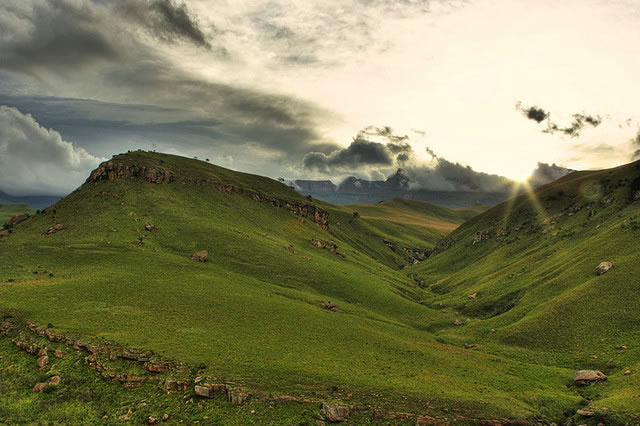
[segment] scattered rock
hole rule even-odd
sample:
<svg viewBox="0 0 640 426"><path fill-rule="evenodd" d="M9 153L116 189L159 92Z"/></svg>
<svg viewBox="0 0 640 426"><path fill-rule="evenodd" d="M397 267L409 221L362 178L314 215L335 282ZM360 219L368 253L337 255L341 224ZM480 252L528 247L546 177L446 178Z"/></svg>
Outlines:
<svg viewBox="0 0 640 426"><path fill-rule="evenodd" d="M166 372L168 369L168 365L164 363L156 363L149 362L144 364L144 367L147 371L155 373L159 373Z"/></svg>
<svg viewBox="0 0 640 426"><path fill-rule="evenodd" d="M61 380L62 379L58 376L52 376L49 380L48 384L52 386L56 386L60 384Z"/></svg>
<svg viewBox="0 0 640 426"><path fill-rule="evenodd" d="M616 347L615 348L619 350L626 350L627 348L627 346L625 345L616 345Z"/></svg>
<svg viewBox="0 0 640 426"><path fill-rule="evenodd" d="M633 373L629 370L628 370L624 372L624 375L627 376L632 374Z"/></svg>
<svg viewBox="0 0 640 426"><path fill-rule="evenodd" d="M193 254L191 257L192 260L200 262L206 262L208 257L208 251L206 250L201 250L203 251L198 251L194 253Z"/></svg>
<svg viewBox="0 0 640 426"><path fill-rule="evenodd" d="M457 326L463 326L464 324L460 319L456 319L454 322L454 325Z"/></svg>
<svg viewBox="0 0 640 426"><path fill-rule="evenodd" d="M477 293L478 292L474 293L468 296L469 299L473 300L477 298Z"/></svg>
<svg viewBox="0 0 640 426"><path fill-rule="evenodd" d="M19 214L14 216L9 219L8 224L10 226L14 226L22 222L30 217L30 215L26 213L22 214Z"/></svg>
<svg viewBox="0 0 640 426"><path fill-rule="evenodd" d="M602 275L609 271L612 267L613 265L612 263L608 261L603 261L605 262L600 263L596 269L596 271L598 275Z"/></svg>
<svg viewBox="0 0 640 426"><path fill-rule="evenodd" d="M37 364L40 369L40 370L44 370L47 366L49 362L49 357L46 355L42 355L44 356L39 357L37 361Z"/></svg>
<svg viewBox="0 0 640 426"><path fill-rule="evenodd" d="M133 413L131 409L129 409L128 412L118 417L119 420L128 420L132 417Z"/></svg>
<svg viewBox="0 0 640 426"><path fill-rule="evenodd" d="M48 235L54 234L65 229L64 225L60 224L56 224L55 226L49 227L45 234Z"/></svg>
<svg viewBox="0 0 640 426"><path fill-rule="evenodd" d="M146 223L144 226L144 229L149 232L152 232L158 229L157 227L150 223Z"/></svg>
<svg viewBox="0 0 640 426"><path fill-rule="evenodd" d="M347 420L349 416L349 409L347 406L338 404L328 404L323 402L322 408L320 413L323 417L325 419L330 422L343 422Z"/></svg>
<svg viewBox="0 0 640 426"><path fill-rule="evenodd" d="M42 393L47 384L45 383L38 383L33 387L32 392L37 393Z"/></svg>
<svg viewBox="0 0 640 426"><path fill-rule="evenodd" d="M0 238L8 237L10 234L9 230L0 230Z"/></svg>
<svg viewBox="0 0 640 426"><path fill-rule="evenodd" d="M284 246L284 248L291 252L295 254L296 253L295 250L292 245L288 244Z"/></svg>
<svg viewBox="0 0 640 426"><path fill-rule="evenodd" d="M229 389L227 394L228 398L228 401L232 404L237 405L245 403L249 398L251 396L247 393L241 392L237 390L233 390Z"/></svg>
<svg viewBox="0 0 640 426"><path fill-rule="evenodd" d="M595 415L594 411L585 409L580 409L576 411L576 415L577 414L584 417L591 417L595 416Z"/></svg>
<svg viewBox="0 0 640 426"><path fill-rule="evenodd" d="M471 344L465 343L464 346L465 349L470 349L478 347L478 345L476 344Z"/></svg>
<svg viewBox="0 0 640 426"><path fill-rule="evenodd" d="M226 384L206 384L204 385L196 385L194 389L196 394L196 395L207 398L214 398L216 394L223 393L228 390Z"/></svg>
<svg viewBox="0 0 640 426"><path fill-rule="evenodd" d="M495 334L496 332L496 330L494 329L492 329L488 332L491 334Z"/></svg>
<svg viewBox="0 0 640 426"><path fill-rule="evenodd" d="M574 384L578 386L588 386L602 381L607 380L608 377L603 373L597 370L579 370L574 375Z"/></svg>
<svg viewBox="0 0 640 426"><path fill-rule="evenodd" d="M155 424L159 423L160 420L155 417L151 416L149 416L147 420L148 424Z"/></svg>
<svg viewBox="0 0 640 426"><path fill-rule="evenodd" d="M594 359L597 359L599 356L595 354L590 356L590 357Z"/></svg>
<svg viewBox="0 0 640 426"><path fill-rule="evenodd" d="M336 303L330 301L322 304L323 308L329 310L333 312L341 312L341 311Z"/></svg>

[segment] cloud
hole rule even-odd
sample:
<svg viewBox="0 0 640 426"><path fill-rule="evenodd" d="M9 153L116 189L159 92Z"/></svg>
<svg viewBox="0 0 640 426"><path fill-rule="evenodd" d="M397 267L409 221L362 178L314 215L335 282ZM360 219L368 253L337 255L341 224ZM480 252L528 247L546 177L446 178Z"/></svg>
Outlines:
<svg viewBox="0 0 640 426"><path fill-rule="evenodd" d="M570 173L575 171L575 170L556 165L555 163L550 165L546 163L538 162L537 166L526 182L533 187L541 186L556 180Z"/></svg>
<svg viewBox="0 0 640 426"><path fill-rule="evenodd" d="M640 127L635 137L631 140L633 148L635 150L632 156L632 161L635 161L640 159Z"/></svg>
<svg viewBox="0 0 640 426"><path fill-rule="evenodd" d="M367 169L373 167L393 167L398 164L406 163L410 158L412 151L410 144L406 142L410 137L395 135L390 127L376 127L370 126L363 129L356 135L351 143L347 148L337 149L329 154L317 152L310 152L303 158L303 169L329 174L336 171ZM373 138L381 139L381 142L374 141Z"/></svg>
<svg viewBox="0 0 640 426"><path fill-rule="evenodd" d="M185 3L177 4L172 0L123 0L115 3L115 9L123 18L136 23L141 27L143 27L152 35L163 41L173 43L180 39L191 42L196 45L210 49L211 45L200 27L196 17L191 12Z"/></svg>
<svg viewBox="0 0 640 426"><path fill-rule="evenodd" d="M552 133L560 132L571 137L579 137L582 129L587 125L595 128L601 124L603 119L598 115L574 114L572 116L572 121L570 125L562 127L551 120L550 113L539 107L535 106L527 107L523 107L521 103L517 101L516 106L516 110L520 111L525 117L538 123L540 123L546 120L547 122L547 128L542 131L545 133L554 134Z"/></svg>
<svg viewBox="0 0 640 426"><path fill-rule="evenodd" d="M13 195L64 195L83 183L90 171L105 159L93 156L82 148L77 147L61 138L60 134L53 130L48 130L40 126L31 115L22 113L16 109L1 105L0 110L0 191Z"/></svg>

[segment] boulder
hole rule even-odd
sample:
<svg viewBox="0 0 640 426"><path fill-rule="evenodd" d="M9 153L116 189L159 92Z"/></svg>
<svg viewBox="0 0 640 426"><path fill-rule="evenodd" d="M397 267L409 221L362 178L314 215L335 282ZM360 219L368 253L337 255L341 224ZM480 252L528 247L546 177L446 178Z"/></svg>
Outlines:
<svg viewBox="0 0 640 426"><path fill-rule="evenodd" d="M32 392L37 393L42 393L47 384L45 383L38 383L32 388Z"/></svg>
<svg viewBox="0 0 640 426"><path fill-rule="evenodd" d="M200 262L206 262L208 257L208 251L206 250L201 250L203 251L198 251L194 253L193 254L191 257L192 260Z"/></svg>
<svg viewBox="0 0 640 426"><path fill-rule="evenodd" d="M576 415L577 414L583 417L591 417L595 416L595 415L594 411L585 409L580 409L576 411Z"/></svg>
<svg viewBox="0 0 640 426"><path fill-rule="evenodd" d="M323 308L324 308L333 312L341 312L341 311L336 303L334 302L328 301L330 302L323 303Z"/></svg>
<svg viewBox="0 0 640 426"><path fill-rule="evenodd" d="M603 373L597 370L579 370L574 375L574 384L578 386L588 386L602 381L607 380L608 377Z"/></svg>
<svg viewBox="0 0 640 426"><path fill-rule="evenodd" d="M457 319L454 321L454 325L457 326L463 326L464 324L461 320Z"/></svg>
<svg viewBox="0 0 640 426"><path fill-rule="evenodd" d="M629 370L627 370L624 372L624 376L625 375L627 376L632 374L633 373Z"/></svg>
<svg viewBox="0 0 640 426"><path fill-rule="evenodd" d="M249 398L249 394L241 392L237 390L229 390L228 393L228 401L232 404L237 405L245 403Z"/></svg>
<svg viewBox="0 0 640 426"><path fill-rule="evenodd" d="M9 230L0 230L0 238L8 237L10 234Z"/></svg>
<svg viewBox="0 0 640 426"><path fill-rule="evenodd" d="M61 378L60 377L56 375L57 376L52 376L49 380L48 384L52 386L56 386L60 384L61 380Z"/></svg>
<svg viewBox="0 0 640 426"><path fill-rule="evenodd" d="M26 213L22 214L19 214L14 216L10 218L8 222L9 226L14 226L22 222L30 217L30 215Z"/></svg>
<svg viewBox="0 0 640 426"><path fill-rule="evenodd" d="M194 389L196 394L197 395L206 398L214 398L216 394L222 393L227 390L227 386L224 384L206 384L202 385L196 385Z"/></svg>
<svg viewBox="0 0 640 426"><path fill-rule="evenodd" d="M157 227L150 223L146 223L144 227L145 230L149 232L153 232L153 231L157 230Z"/></svg>
<svg viewBox="0 0 640 426"><path fill-rule="evenodd" d="M322 408L320 413L327 421L332 422L343 422L347 420L349 416L349 409L347 406L338 404L328 404L323 402Z"/></svg>
<svg viewBox="0 0 640 426"><path fill-rule="evenodd" d="M472 300L473 300L477 298L477 293L472 293L474 294L468 295L468 298Z"/></svg>
<svg viewBox="0 0 640 426"><path fill-rule="evenodd" d="M49 235L54 234L60 231L65 229L64 225L60 224L56 224L56 225L49 227L45 234Z"/></svg>
<svg viewBox="0 0 640 426"><path fill-rule="evenodd" d="M600 263L596 269L596 271L598 275L602 275L609 271L612 267L613 265L612 263L608 261L603 261L605 262Z"/></svg>
<svg viewBox="0 0 640 426"><path fill-rule="evenodd" d="M37 361L37 364L40 369L40 370L44 370L48 364L49 362L49 357L46 355L42 355L44 356L39 357Z"/></svg>

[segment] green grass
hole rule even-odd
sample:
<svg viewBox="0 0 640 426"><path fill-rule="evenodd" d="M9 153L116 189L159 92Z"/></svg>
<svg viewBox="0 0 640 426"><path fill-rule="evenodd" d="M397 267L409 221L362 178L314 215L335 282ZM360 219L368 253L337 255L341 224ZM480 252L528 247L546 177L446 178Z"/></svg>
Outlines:
<svg viewBox="0 0 640 426"><path fill-rule="evenodd" d="M539 202L551 216L587 197L596 204L613 195L615 202L598 207L595 216L587 217L590 208L562 218L554 230L543 234L543 220L524 196L513 201L513 214L505 220L506 203L470 219L450 235L457 240L452 248L410 268L404 248L432 248L444 232L426 223L459 224L480 209L456 211L399 199L377 206L334 206L306 199L279 182L222 169L202 162L166 155L136 152L116 160L170 169L177 175L227 181L291 201L312 203L330 212L330 232L288 212L240 195L215 192L205 185L149 184L133 178L85 185L43 213L17 226L11 236L0 241L0 309L88 340L105 339L136 348L148 349L168 358L205 366L207 374L237 382L248 389L273 394L303 395L454 419L513 418L562 422L587 403L585 392L569 385L575 369L597 367L612 375L608 383L595 387L594 407L605 408L606 419L629 419L637 413L636 377L621 374L638 363L638 316L637 235L631 224L640 207L628 200L629 183L639 173L633 165L613 172L573 175L538 191ZM34 414L22 398L39 401L47 395L31 395L17 377L6 378L17 387L0 416L18 422ZM511 230L510 235L471 244L474 233L502 228ZM344 258L311 245L313 239L334 240ZM620 178L625 183L608 192L606 184L594 197L593 182L608 176L615 186ZM603 277L595 277L595 267L602 260L613 260L615 267ZM314 422L312 413L302 406L289 420ZM244 422L222 406L219 418L230 424ZM189 259L195 250L209 250L209 262L199 263ZM321 308L324 301L335 301L343 312L335 313ZM66 228L52 236L43 233L58 222ZM259 411L256 423L279 422ZM416 274L428 287L422 289L408 276ZM117 391L112 409L127 397ZM143 231L147 221L159 228L154 232ZM0 337L1 356L11 352ZM65 423L67 417L51 411L51 417ZM628 344L628 351L615 351L615 344ZM463 349L463 343L479 343L479 348ZM409 220L389 220L389 216L413 217ZM395 251L385 245L384 239L395 242ZM463 320L464 327L453 326L455 319Z"/></svg>
<svg viewBox="0 0 640 426"><path fill-rule="evenodd" d="M1 204L0 202L0 227L4 224L8 222L11 217L19 214L26 213L32 214L36 212L32 207L27 204L23 203L9 203Z"/></svg>

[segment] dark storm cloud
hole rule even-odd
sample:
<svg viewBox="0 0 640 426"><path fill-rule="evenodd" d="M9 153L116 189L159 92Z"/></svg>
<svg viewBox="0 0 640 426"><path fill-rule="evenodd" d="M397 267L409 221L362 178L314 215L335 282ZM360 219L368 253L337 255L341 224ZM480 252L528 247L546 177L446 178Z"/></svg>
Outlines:
<svg viewBox="0 0 640 426"><path fill-rule="evenodd" d="M527 181L532 187L537 187L556 180L570 173L575 171L575 170L556 165L555 163L550 165L546 163L538 162L537 166Z"/></svg>
<svg viewBox="0 0 640 426"><path fill-rule="evenodd" d="M185 3L179 4L171 0L122 0L115 3L115 7L122 17L135 22L142 27L146 28L148 32L163 41L174 42L179 38L210 49L211 45L202 31L195 16L190 12Z"/></svg>
<svg viewBox="0 0 640 426"><path fill-rule="evenodd" d="M571 137L578 137L582 129L587 125L596 128L602 123L602 117L595 115L575 114L571 115L573 119L570 125L562 127L551 120L550 113L539 107L535 106L527 107L523 107L521 103L517 101L516 105L516 109L529 119L540 123L546 120L547 122L547 128L542 132L552 134L558 132L563 133Z"/></svg>
<svg viewBox="0 0 640 426"><path fill-rule="evenodd" d="M328 154L316 152L311 152L304 157L303 164L304 169L327 173L333 170L355 170L373 167L389 167L407 162L411 157L412 149L409 143L405 142L409 139L408 136L401 136L395 135L390 127L379 127L369 126L359 132L347 148L337 149ZM370 139L374 137L383 141L381 143Z"/></svg>
<svg viewBox="0 0 640 426"><path fill-rule="evenodd" d="M105 23L103 16L91 7L83 7L61 0L49 0L33 3L31 8L18 2L0 2L0 33L4 33L0 40L0 68L16 71L36 73L53 70L58 71L71 68L77 69L89 67L98 61L115 61L121 56L118 48L110 38L100 30Z"/></svg>

